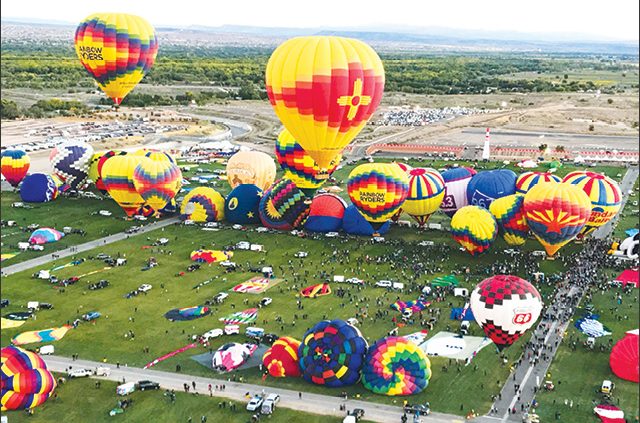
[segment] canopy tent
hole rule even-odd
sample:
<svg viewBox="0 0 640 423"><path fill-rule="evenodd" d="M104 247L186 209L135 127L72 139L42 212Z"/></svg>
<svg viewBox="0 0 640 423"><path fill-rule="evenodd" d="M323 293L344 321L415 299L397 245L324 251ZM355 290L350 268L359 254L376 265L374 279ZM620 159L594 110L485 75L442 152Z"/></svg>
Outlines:
<svg viewBox="0 0 640 423"><path fill-rule="evenodd" d="M640 285L640 268L631 268L623 271L614 281L619 282L624 286L628 284L632 284L637 289Z"/></svg>
<svg viewBox="0 0 640 423"><path fill-rule="evenodd" d="M432 283L430 284L434 287L440 286L444 287L451 286L458 286L459 282L457 278L453 275L447 275L445 276L439 276L433 279Z"/></svg>

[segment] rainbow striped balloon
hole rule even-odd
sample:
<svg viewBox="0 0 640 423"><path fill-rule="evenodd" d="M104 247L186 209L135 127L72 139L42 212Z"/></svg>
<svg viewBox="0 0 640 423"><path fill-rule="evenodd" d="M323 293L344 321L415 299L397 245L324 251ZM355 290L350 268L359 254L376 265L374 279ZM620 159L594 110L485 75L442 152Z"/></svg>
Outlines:
<svg viewBox="0 0 640 423"><path fill-rule="evenodd" d="M489 210L495 218L500 228L503 237L507 243L512 246L519 246L525 244L529 230L523 210L524 196L516 194L512 194L495 200L490 205Z"/></svg>
<svg viewBox="0 0 640 423"><path fill-rule="evenodd" d="M498 229L497 223L492 214L484 208L477 206L468 205L459 209L452 218L451 223L451 230L453 238L467 250L472 256L476 256L484 252L489 249L495 239Z"/></svg>
<svg viewBox="0 0 640 423"><path fill-rule="evenodd" d="M180 208L180 220L192 220L195 222L212 222L224 220L224 208L225 200L222 195L212 188L206 187L198 187L189 192L184 198Z"/></svg>
<svg viewBox="0 0 640 423"><path fill-rule="evenodd" d="M544 182L561 182L563 179L551 173L543 172L531 172L526 172L519 175L516 181L516 193L522 194L526 194L532 187L539 183Z"/></svg>
<svg viewBox="0 0 640 423"><path fill-rule="evenodd" d="M274 183L263 196L260 202L259 209L260 219L266 227L282 230L287 230L303 226L308 216L310 207L311 198L306 196L291 180L283 179Z"/></svg>
<svg viewBox="0 0 640 423"><path fill-rule="evenodd" d="M133 179L134 185L137 191L149 206L155 210L159 210L163 208L173 199L180 189L182 174L178 166L168 160L162 161L155 161L143 156L141 162L134 170Z"/></svg>
<svg viewBox="0 0 640 423"><path fill-rule="evenodd" d="M120 104L126 95L138 84L153 65L158 51L158 44L154 29L145 19L133 15L117 13L98 13L89 16L82 21L76 29L75 38L75 47L78 58L87 71L92 75L106 95L112 99L116 105Z"/></svg>
<svg viewBox="0 0 640 423"><path fill-rule="evenodd" d="M365 387L375 393L391 396L417 394L427 387L431 375L430 362L423 350L414 343L401 337L389 337L378 340L368 351L362 370L362 382Z"/></svg>
<svg viewBox="0 0 640 423"><path fill-rule="evenodd" d="M145 202L144 198L137 192L133 179L134 171L143 157L126 154L128 155L117 155L109 157L104 163L100 171L102 182L110 196L120 205L128 216L133 216Z"/></svg>
<svg viewBox="0 0 640 423"><path fill-rule="evenodd" d="M3 347L0 353L1 361L0 371L2 382L2 386L0 394L2 411L33 408L45 402L53 392L56 386L55 379L40 356L32 352L13 346Z"/></svg>
<svg viewBox="0 0 640 423"><path fill-rule="evenodd" d="M618 213L621 207L622 195L619 185L612 179L605 175L588 171L575 171L566 175L563 181L577 186L583 190L589 197L592 205L590 217L585 226L580 232L577 238L582 238L608 222Z"/></svg>
<svg viewBox="0 0 640 423"><path fill-rule="evenodd" d="M15 189L26 175L30 166L30 159L26 152L20 150L12 149L3 151L1 155L1 173L5 178Z"/></svg>
<svg viewBox="0 0 640 423"><path fill-rule="evenodd" d="M366 220L372 223L383 223L388 220L399 210L409 193L409 177L398 165L391 163L370 163L357 166L348 176L347 188L350 199Z"/></svg>
<svg viewBox="0 0 640 423"><path fill-rule="evenodd" d="M421 168L415 168L408 171L409 179L409 193L402 207L404 211L418 222L420 226L424 226L432 214L437 211L442 203L445 193L445 183L440 173L433 169Z"/></svg>

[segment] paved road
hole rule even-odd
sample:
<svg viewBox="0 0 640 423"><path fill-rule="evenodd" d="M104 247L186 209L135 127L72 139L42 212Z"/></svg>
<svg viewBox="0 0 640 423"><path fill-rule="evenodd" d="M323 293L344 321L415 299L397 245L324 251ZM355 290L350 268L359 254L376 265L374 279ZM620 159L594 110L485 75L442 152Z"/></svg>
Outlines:
<svg viewBox="0 0 640 423"><path fill-rule="evenodd" d="M597 239L603 239L608 237L613 231L621 215L621 213L625 206L629 198L628 191L632 190L640 173L639 167L630 167L625 174L620 184L620 187L623 194L621 210L619 214L613 219L595 231L592 236Z"/></svg>
<svg viewBox="0 0 640 423"><path fill-rule="evenodd" d="M127 234L122 232L81 244L59 251L9 266L2 267L2 276L6 276L48 263L58 259L71 256L102 246L126 239L131 236L136 236L179 222L178 217L173 217L164 220L152 222L146 225L139 231L134 234ZM51 257L54 253L56 258Z"/></svg>
<svg viewBox="0 0 640 423"><path fill-rule="evenodd" d="M333 396L305 393L299 398L298 392L289 390L269 387L266 391L280 394L281 400L278 406L316 414L325 415L344 416L345 412L339 409L340 404L345 404L348 411L358 407L364 409L366 420L385 423L399 423L402 415L401 407L386 405L354 400L346 400ZM128 382L148 379L159 383L162 389L174 389L178 391L184 391L183 387L184 383L196 383L196 390L199 394L208 395L208 384L214 385L225 383L227 388L223 391L215 391L214 396L226 398L245 403L246 399L245 395L248 391L251 395L262 392L265 387L257 385L225 381L218 379L199 377L176 373L122 366L118 368L114 365L106 365L111 368L110 376L103 379L123 382L123 378ZM56 372L66 372L68 367L92 369L106 364L97 362L82 360L73 361L69 358L56 356L43 356L49 369ZM424 422L445 423L463 423L463 419L457 416L437 413L422 418Z"/></svg>

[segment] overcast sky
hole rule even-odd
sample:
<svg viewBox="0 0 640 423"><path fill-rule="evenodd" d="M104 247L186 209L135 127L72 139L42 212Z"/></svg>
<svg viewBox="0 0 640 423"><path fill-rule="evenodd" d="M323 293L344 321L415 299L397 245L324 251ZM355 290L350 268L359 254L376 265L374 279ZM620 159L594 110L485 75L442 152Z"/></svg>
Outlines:
<svg viewBox="0 0 640 423"><path fill-rule="evenodd" d="M78 22L91 13L102 11L131 13L143 16L155 26L180 26L197 25L216 26L228 24L241 25L310 28L323 26L353 28L373 26L379 28L404 26L421 27L443 27L471 30L511 31L546 34L559 33L589 35L589 39L626 40L637 40L639 29L639 0L633 0L440 0L187 0L2 0L1 17L48 19L59 21Z"/></svg>

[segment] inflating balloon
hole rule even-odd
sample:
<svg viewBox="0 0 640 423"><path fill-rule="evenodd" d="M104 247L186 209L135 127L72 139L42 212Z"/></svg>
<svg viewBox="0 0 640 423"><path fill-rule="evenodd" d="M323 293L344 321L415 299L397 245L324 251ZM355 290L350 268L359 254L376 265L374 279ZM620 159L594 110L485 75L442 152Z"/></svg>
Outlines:
<svg viewBox="0 0 640 423"><path fill-rule="evenodd" d="M284 128L277 138L275 146L276 158L281 167L284 171L284 177L294 182L300 189L307 190L313 190L318 189L335 170L341 161L341 154L335 157L327 169L321 169L315 162L313 158L298 144L293 136Z"/></svg>
<svg viewBox="0 0 640 423"><path fill-rule="evenodd" d="M352 202L369 222L374 223L374 227L389 220L400 208L408 195L409 179L406 173L398 166L392 163L371 163L357 166L353 169L348 178L347 185L348 194Z"/></svg>
<svg viewBox="0 0 640 423"><path fill-rule="evenodd" d="M176 162L174 157L168 153L163 151L150 149L139 149L132 154L136 155L140 155L150 159L154 161L167 161L175 164Z"/></svg>
<svg viewBox="0 0 640 423"><path fill-rule="evenodd" d="M224 219L224 209L225 199L221 194L212 188L208 187L197 187L189 192L183 199L180 209L180 220L191 220L195 222L216 222Z"/></svg>
<svg viewBox="0 0 640 423"><path fill-rule="evenodd" d="M453 238L467 250L472 256L476 256L484 252L489 249L495 239L498 229L497 222L489 211L481 207L477 206L469 205L458 210L451 220L451 230Z"/></svg>
<svg viewBox="0 0 640 423"><path fill-rule="evenodd" d="M470 298L470 306L477 323L481 326L487 337L491 339L500 350L512 344L531 327L535 324L543 307L542 299L536 288L529 282L516 276L506 275L497 275L481 281L472 292Z"/></svg>
<svg viewBox="0 0 640 423"><path fill-rule="evenodd" d="M468 205L467 196L467 187L473 176L477 173L474 169L466 167L458 167L456 168L451 168L441 173L441 175L445 183L445 193L441 207L442 211L450 217L453 217L456 211L465 206Z"/></svg>
<svg viewBox="0 0 640 423"><path fill-rule="evenodd" d="M305 333L298 351L301 372L304 379L311 383L333 387L341 387L355 384L360 378L360 370L363 364L367 346L367 342L361 335L358 329L341 320L336 319L331 321L326 320L318 323Z"/></svg>
<svg viewBox="0 0 640 423"><path fill-rule="evenodd" d="M263 195L263 191L255 185L251 184L240 184L233 189L228 195L225 201L225 217L228 222L236 224L254 224L260 222L259 211L259 207L260 201Z"/></svg>
<svg viewBox="0 0 640 423"><path fill-rule="evenodd" d="M15 188L26 176L30 166L30 158L25 151L13 149L6 149L1 154L1 164L0 166L1 172L9 184Z"/></svg>
<svg viewBox="0 0 640 423"><path fill-rule="evenodd" d="M592 205L590 218L580 233L578 237L584 237L607 223L617 215L621 208L622 194L618 183L605 175L587 171L575 171L566 175L563 182L575 185L582 189L589 197Z"/></svg>
<svg viewBox="0 0 640 423"><path fill-rule="evenodd" d="M154 29L145 19L137 16L119 13L97 13L89 16L82 21L76 29L75 38L75 47L77 55L81 63L98 84L104 93L113 100L115 104L119 105L127 94L138 84L153 65L158 51L158 44Z"/></svg>
<svg viewBox="0 0 640 423"><path fill-rule="evenodd" d="M0 395L2 411L28 409L33 408L45 402L53 392L56 386L55 379L40 356L34 353L12 346L3 347L0 353L1 361L0 373L1 373L2 386Z"/></svg>
<svg viewBox="0 0 640 423"><path fill-rule="evenodd" d="M66 141L54 147L51 152L49 158L55 174L73 189L76 190L84 188L88 174L90 161L93 155L93 148L90 144L79 141Z"/></svg>
<svg viewBox="0 0 640 423"><path fill-rule="evenodd" d="M162 161L152 160L143 156L139 163L134 170L133 177L134 186L147 205L151 207L155 210L159 210L165 207L176 195L180 188L182 178L182 174L178 166L170 161L166 160Z"/></svg>
<svg viewBox="0 0 640 423"><path fill-rule="evenodd" d="M212 362L212 366L217 369L228 372L237 368L246 362L257 349L257 344L228 343L219 348L213 355Z"/></svg>
<svg viewBox="0 0 640 423"><path fill-rule="evenodd" d="M469 204L479 206L488 209L492 201L498 198L513 194L515 193L515 187L517 176L514 172L508 169L497 169L499 170L482 171L473 176L467 187L467 200Z"/></svg>
<svg viewBox="0 0 640 423"><path fill-rule="evenodd" d="M529 228L543 246L550 257L554 255L558 250L576 237L581 231L589 219L592 206L588 196L578 186L562 182L564 183L540 183L529 190L525 196L523 207Z"/></svg>
<svg viewBox="0 0 640 423"><path fill-rule="evenodd" d="M20 188L20 194L22 201L27 202L40 203L54 200L58 194L58 188L55 182L51 176L41 173L35 173L25 177Z"/></svg>
<svg viewBox="0 0 640 423"><path fill-rule="evenodd" d="M414 343L401 337L388 337L379 340L370 348L365 358L365 362L362 371L362 382L365 387L375 393L391 396L417 394L426 388L431 375L430 362L423 350Z"/></svg>
<svg viewBox="0 0 640 423"><path fill-rule="evenodd" d="M227 180L232 189L241 184L253 184L263 190L267 189L273 184L276 174L276 167L274 159L265 153L257 151L238 151L228 160L226 170L227 176Z"/></svg>
<svg viewBox="0 0 640 423"><path fill-rule="evenodd" d="M529 229L526 220L523 209L524 196L517 194L507 196L496 199L492 202L489 208L490 212L495 218L498 224L503 237L507 243L512 246L519 246L525 243Z"/></svg>
<svg viewBox="0 0 640 423"><path fill-rule="evenodd" d="M408 195L402 206L404 212L414 218L420 226L424 226L427 222L430 216L439 209L445 194L445 183L441 175L435 169L417 168L408 171L409 181L409 188Z"/></svg>
<svg viewBox="0 0 640 423"><path fill-rule="evenodd" d="M118 152L114 151L107 151L102 154L102 156L98 159L96 167L97 174L97 178L94 182L97 189L101 191L103 194L107 194L108 192L102 178L102 170L105 163L107 159L116 155L125 155L128 153L125 151Z"/></svg>
<svg viewBox="0 0 640 423"><path fill-rule="evenodd" d="M560 182L563 180L561 178L551 173L543 172L525 172L518 176L516 183L516 192L520 194L525 194L534 186L539 183L544 182Z"/></svg>
<svg viewBox="0 0 640 423"><path fill-rule="evenodd" d="M304 225L305 229L314 232L326 233L327 232L337 232L342 226L342 222L346 207L345 201L341 198L333 194L319 194L312 199L307 219Z"/></svg>
<svg viewBox="0 0 640 423"><path fill-rule="evenodd" d="M228 260L233 256L233 251L211 250L204 250L200 249L191 252L190 256L190 260L202 263L207 263L220 262Z"/></svg>
<svg viewBox="0 0 640 423"><path fill-rule="evenodd" d="M133 179L134 171L142 159L142 156L126 155L114 155L105 161L100 172L102 181L109 194L120 206L129 217L135 215L140 208L145 202L144 198L137 192Z"/></svg>
<svg viewBox="0 0 640 423"><path fill-rule="evenodd" d="M281 337L273 343L273 344L265 353L262 360L263 366L269 373L272 377L297 377L301 376L298 361L298 350L300 346L300 341L290 337Z"/></svg>
<svg viewBox="0 0 640 423"><path fill-rule="evenodd" d="M287 179L283 179L278 181L264 194L259 207L260 218L265 226L276 229L285 230L302 227L305 222L309 212L310 200L293 182Z"/></svg>
<svg viewBox="0 0 640 423"><path fill-rule="evenodd" d="M637 383L640 383L639 346L639 338L637 334L631 334L627 333L625 337L617 342L613 347L611 351L609 361L611 369L615 375L622 379Z"/></svg>
<svg viewBox="0 0 640 423"><path fill-rule="evenodd" d="M384 222L381 226L374 228L370 222L365 219L365 218L355 206L356 205L350 204L345 210L342 222L342 229L347 233L352 235L365 236L383 235L389 231L391 225L390 221Z"/></svg>
<svg viewBox="0 0 640 423"><path fill-rule="evenodd" d="M41 245L58 241L66 235L64 233L52 228L39 228L34 231L30 236L28 241L30 244L34 244Z"/></svg>
<svg viewBox="0 0 640 423"><path fill-rule="evenodd" d="M381 100L384 88L384 69L378 56L372 48L359 40L328 36L311 36L294 38L284 42L271 54L266 71L266 84L267 94L276 114L286 128L304 149L315 161L321 169L329 169L332 162L362 129L374 112Z"/></svg>

